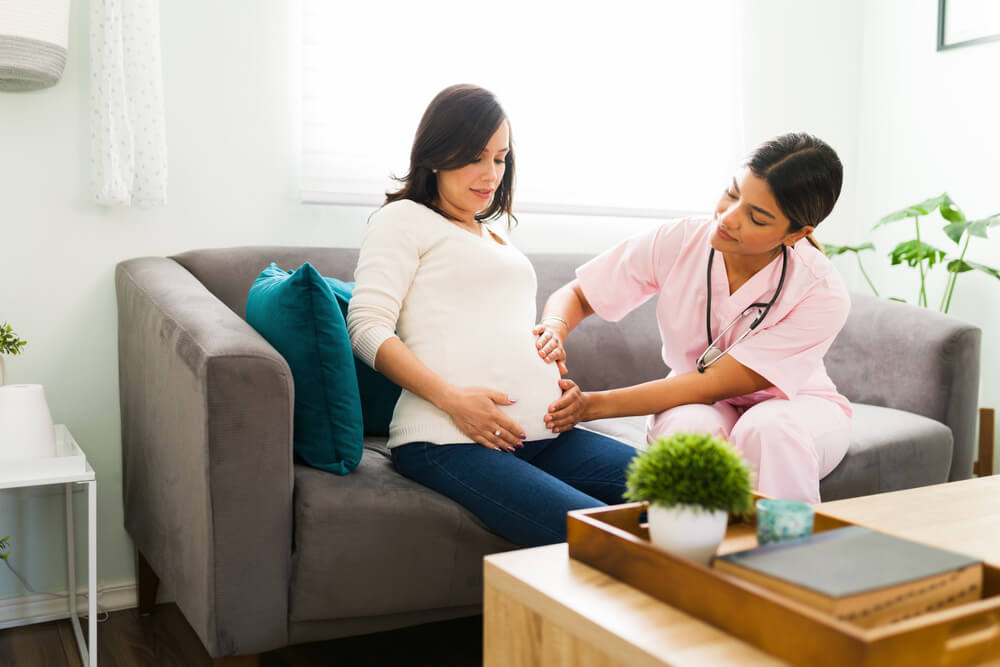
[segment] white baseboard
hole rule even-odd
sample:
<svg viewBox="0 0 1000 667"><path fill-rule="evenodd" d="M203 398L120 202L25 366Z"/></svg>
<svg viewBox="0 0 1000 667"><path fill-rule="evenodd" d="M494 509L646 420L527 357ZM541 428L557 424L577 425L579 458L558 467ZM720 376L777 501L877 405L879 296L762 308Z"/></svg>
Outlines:
<svg viewBox="0 0 1000 667"><path fill-rule="evenodd" d="M36 594L0 599L0 629L15 627L65 618L69 617L69 607L65 592L52 594ZM97 603L100 611L114 611L137 607L137 588L134 578L118 582L106 583L99 586ZM81 616L86 615L88 603L85 586L80 588L77 600L77 611Z"/></svg>

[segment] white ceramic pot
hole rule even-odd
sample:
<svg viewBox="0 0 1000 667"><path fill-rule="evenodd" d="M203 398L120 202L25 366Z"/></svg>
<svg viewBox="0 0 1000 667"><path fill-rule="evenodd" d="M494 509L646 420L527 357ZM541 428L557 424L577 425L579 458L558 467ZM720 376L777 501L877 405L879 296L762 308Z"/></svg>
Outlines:
<svg viewBox="0 0 1000 667"><path fill-rule="evenodd" d="M42 385L36 384L15 384L0 387L0 462L6 461L52 457L56 455L55 430Z"/></svg>
<svg viewBox="0 0 1000 667"><path fill-rule="evenodd" d="M723 510L708 511L699 507L686 505L667 507L651 504L647 513L651 541L657 546L675 553L694 561L707 565L716 551L724 536L728 520L728 513Z"/></svg>

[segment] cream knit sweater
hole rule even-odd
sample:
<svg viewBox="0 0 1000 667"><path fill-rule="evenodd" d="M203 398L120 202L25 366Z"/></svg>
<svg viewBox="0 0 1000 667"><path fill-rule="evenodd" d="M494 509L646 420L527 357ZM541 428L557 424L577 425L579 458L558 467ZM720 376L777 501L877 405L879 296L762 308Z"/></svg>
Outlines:
<svg viewBox="0 0 1000 667"><path fill-rule="evenodd" d="M362 244L355 276L356 283L346 322L354 350L371 367L380 346L396 333L418 359L447 382L461 386L481 386L503 392L518 400L513 406L499 406L526 430L527 440L551 438L555 435L544 426L543 418L549 405L561 395L557 365L546 363L538 356L531 329L535 324L537 279L529 260L497 230L493 230L505 243L498 243L483 224L478 235L461 228L425 206L404 199L385 206L374 215ZM448 415L424 399L404 390L396 405L390 427L389 447L421 441L443 444L473 442L456 427Z"/></svg>

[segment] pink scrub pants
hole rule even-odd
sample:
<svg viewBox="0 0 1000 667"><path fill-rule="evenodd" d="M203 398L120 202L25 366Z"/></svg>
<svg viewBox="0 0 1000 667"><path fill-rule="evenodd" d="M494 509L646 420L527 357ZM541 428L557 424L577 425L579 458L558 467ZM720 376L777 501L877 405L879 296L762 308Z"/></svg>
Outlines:
<svg viewBox="0 0 1000 667"><path fill-rule="evenodd" d="M725 438L745 457L754 473L756 490L769 496L801 500L810 503L820 503L819 481L834 469L846 454L850 437L850 419L837 404L811 396L800 396L792 399L773 398L756 404L742 412L723 400L712 405L698 404L683 405L651 416L647 424L647 440L682 432L707 433Z"/></svg>

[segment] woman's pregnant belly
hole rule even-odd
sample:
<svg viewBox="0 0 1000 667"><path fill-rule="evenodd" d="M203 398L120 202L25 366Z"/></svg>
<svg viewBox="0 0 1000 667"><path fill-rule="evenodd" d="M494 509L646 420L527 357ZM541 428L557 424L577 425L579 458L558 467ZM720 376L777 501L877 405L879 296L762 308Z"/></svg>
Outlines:
<svg viewBox="0 0 1000 667"><path fill-rule="evenodd" d="M550 405L560 397L562 392L558 385L559 373L556 363L547 363L538 355L534 337L528 326L526 331L492 331L485 335L480 331L477 337L479 353L473 356L474 360L455 363L457 357L452 357L446 368L437 370L447 381L460 386L481 386L504 393L517 401L511 406L497 406L524 430L527 440L548 439L556 436L544 425L544 417Z"/></svg>
<svg viewBox="0 0 1000 667"><path fill-rule="evenodd" d="M553 363L547 363L538 356L532 337L528 354L517 365L513 364L507 368L498 368L496 378L492 381L493 385L518 401L512 405L499 407L523 429L528 441L556 437L544 424L544 417L550 405L560 397L562 392L558 385L560 377L557 365Z"/></svg>

